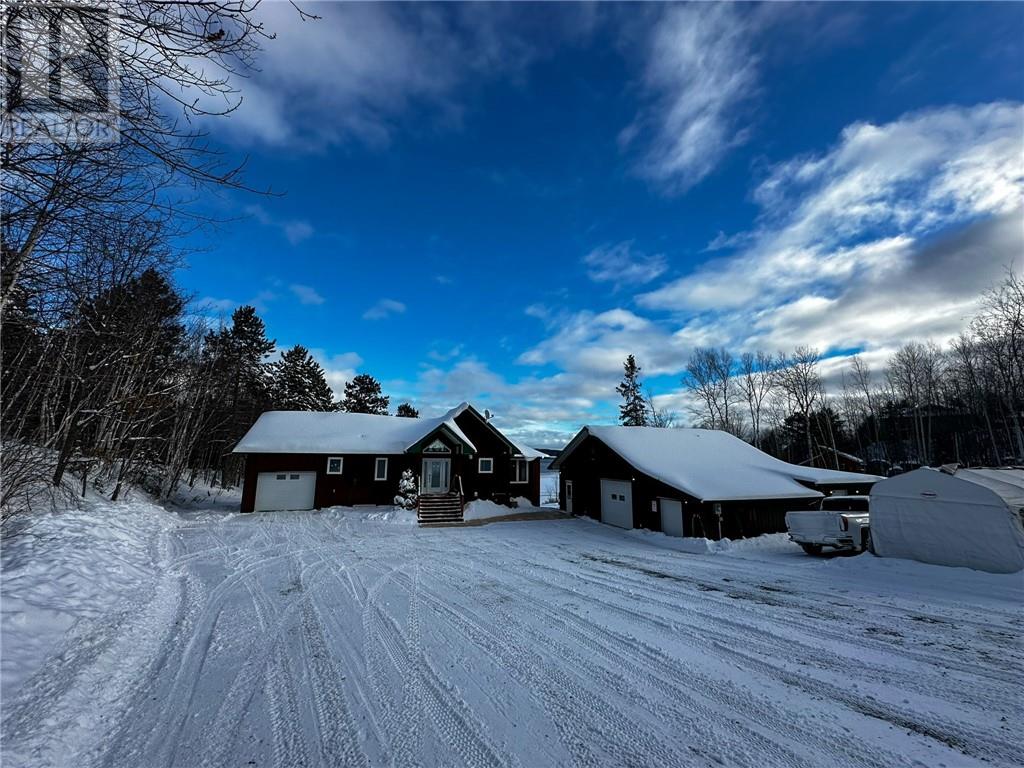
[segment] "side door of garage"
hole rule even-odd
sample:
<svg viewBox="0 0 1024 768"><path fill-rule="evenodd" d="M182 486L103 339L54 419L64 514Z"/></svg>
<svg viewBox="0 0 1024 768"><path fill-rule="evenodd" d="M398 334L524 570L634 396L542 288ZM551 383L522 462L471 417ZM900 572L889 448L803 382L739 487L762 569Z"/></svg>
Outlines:
<svg viewBox="0 0 1024 768"><path fill-rule="evenodd" d="M624 481L602 478L600 482L601 488L601 521L621 528L633 529L632 489L630 481Z"/></svg>
<svg viewBox="0 0 1024 768"><path fill-rule="evenodd" d="M658 498L662 530L666 535L680 537L684 536L684 531L682 509L682 505L681 501L665 498Z"/></svg>
<svg viewBox="0 0 1024 768"><path fill-rule="evenodd" d="M258 474L254 511L297 510L305 510L312 509L314 505L316 481L316 472L292 472L266 472Z"/></svg>

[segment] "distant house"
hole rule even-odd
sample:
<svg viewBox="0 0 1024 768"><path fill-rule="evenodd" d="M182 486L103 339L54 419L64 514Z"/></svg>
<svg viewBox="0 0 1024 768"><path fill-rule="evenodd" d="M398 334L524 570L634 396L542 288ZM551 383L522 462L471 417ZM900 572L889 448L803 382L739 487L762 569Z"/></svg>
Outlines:
<svg viewBox="0 0 1024 768"><path fill-rule="evenodd" d="M540 453L510 440L467 402L436 418L415 418L335 412L274 411L263 413L233 450L246 458L241 511L298 510L357 505L392 505L403 470L409 469L420 478L421 518L436 517L440 522L461 519L463 503L478 498L507 503L521 497L538 506L540 493Z"/></svg>
<svg viewBox="0 0 1024 768"><path fill-rule="evenodd" d="M623 528L646 528L677 536L741 538L785 530L785 511L815 507L824 494L866 494L881 477L793 465L770 456L731 434L718 430L639 427L589 427L582 428L551 466L560 472L560 506L571 514L586 515Z"/></svg>
<svg viewBox="0 0 1024 768"><path fill-rule="evenodd" d="M818 444L812 462L804 461L800 465L814 464L816 466L825 467L842 471L862 473L866 471L866 461L856 456L831 447Z"/></svg>

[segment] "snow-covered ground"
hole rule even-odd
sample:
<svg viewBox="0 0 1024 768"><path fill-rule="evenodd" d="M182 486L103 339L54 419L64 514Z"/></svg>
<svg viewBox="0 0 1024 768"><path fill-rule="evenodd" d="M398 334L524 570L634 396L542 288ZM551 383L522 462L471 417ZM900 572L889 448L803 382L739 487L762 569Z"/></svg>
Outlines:
<svg viewBox="0 0 1024 768"><path fill-rule="evenodd" d="M1024 669L1022 578L869 557L810 558L779 536L726 545L688 544L705 554L676 551L663 536L622 531L583 520L515 522L463 528L419 529L407 511L336 509L315 513L232 514L216 508L177 514L139 501L116 505L98 503L39 523L36 537L11 540L4 549L2 763L14 766L161 766L436 765L955 766L1019 764Z"/></svg>

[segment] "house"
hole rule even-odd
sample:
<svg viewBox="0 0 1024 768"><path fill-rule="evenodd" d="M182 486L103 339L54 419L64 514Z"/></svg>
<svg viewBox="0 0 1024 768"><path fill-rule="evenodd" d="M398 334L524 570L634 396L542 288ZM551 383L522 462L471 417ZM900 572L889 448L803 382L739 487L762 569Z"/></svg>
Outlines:
<svg viewBox="0 0 1024 768"><path fill-rule="evenodd" d="M933 564L969 568L997 573L1015 573L1024 569L1024 469L1012 468L986 469L965 469L950 464L939 469L921 468L880 482L872 489L871 508L871 539L873 551L879 556L911 559Z"/></svg>
<svg viewBox="0 0 1024 768"><path fill-rule="evenodd" d="M866 494L880 477L793 465L766 454L737 437L719 430L584 426L551 466L560 472L560 507L571 514L586 515L623 528L647 528L671 535L713 538L738 538L785 531L785 514L787 510L814 508L825 494Z"/></svg>
<svg viewBox="0 0 1024 768"><path fill-rule="evenodd" d="M538 506L540 493L540 453L510 440L468 403L463 403L437 418L417 418L337 412L270 411L263 414L232 451L245 457L245 465L241 508L242 512L315 509L341 505L392 505L403 471L409 469L420 478L420 521L427 517L461 519L464 502L479 498L508 504L521 497Z"/></svg>
<svg viewBox="0 0 1024 768"><path fill-rule="evenodd" d="M818 444L813 457L813 461L803 460L800 465L812 465L826 467L842 471L861 473L866 472L866 461L856 456L825 445Z"/></svg>

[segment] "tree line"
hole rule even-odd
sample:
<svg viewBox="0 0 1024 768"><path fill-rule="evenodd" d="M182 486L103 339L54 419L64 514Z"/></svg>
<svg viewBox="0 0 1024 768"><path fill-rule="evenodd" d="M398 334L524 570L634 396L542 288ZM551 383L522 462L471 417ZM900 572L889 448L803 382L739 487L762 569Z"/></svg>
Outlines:
<svg viewBox="0 0 1024 768"><path fill-rule="evenodd" d="M913 467L957 462L966 465L1024 464L1024 280L1013 271L983 296L980 307L961 334L944 346L913 341L903 345L888 358L883 371L874 371L859 354L851 357L831 392L826 389L819 350L802 346L789 353L745 352L737 356L725 348L696 348L689 357L680 383L690 402L689 415L695 426L729 431L771 454L791 462L831 468L861 468L881 474ZM624 425L677 426L678 414L656 406L656 398L641 384L639 364L631 354L624 363L624 377L616 390L622 398L619 421Z"/></svg>
<svg viewBox="0 0 1024 768"><path fill-rule="evenodd" d="M212 330L188 313L188 300L172 285L171 274L182 262L181 237L207 229L212 222L194 203L199 191L224 187L256 194L245 182L241 170L212 149L198 125L232 112L241 101L236 79L256 67L263 42L274 38L259 17L259 1L122 0L115 4L23 4L4 11L3 135L0 147L0 506L2 518L66 489L72 476L82 489L99 479L116 499L131 482L152 482L166 496L187 473L216 470L220 481L231 484L238 473L227 452L264 408L387 410L389 402L371 376L355 377L336 404L319 364L300 345L271 360L275 346L252 306L236 310L229 325ZM33 59L39 29L59 33L61 47L60 82L76 83L72 93L50 87L47 112L75 116L85 95L102 104L115 80L117 141L80 140L73 134L48 133L40 121L30 141L13 131L17 121L33 114L17 62ZM305 22L317 19L292 1L291 7ZM408 405L399 407L403 416L416 414Z"/></svg>
<svg viewBox="0 0 1024 768"><path fill-rule="evenodd" d="M35 495L56 492L72 475L84 494L90 480L99 481L116 500L128 484L144 483L164 497L174 492L181 481L194 482L199 472L226 486L236 484L240 468L229 452L264 410L341 411L387 414L390 400L374 377L361 373L345 383L344 396L336 401L323 369L304 346L296 345L274 357L276 342L267 337L264 323L251 305L236 308L229 322L214 330L187 311L187 302L155 262L137 262L138 249L127 250L129 263L120 263L119 254L108 254L107 274L119 276L95 292L83 290L61 318L38 312L22 298L10 305L0 333L4 388L0 414L4 449L0 455L0 493L5 515L29 507ZM411 405L403 402L396 411L399 416L419 416Z"/></svg>

